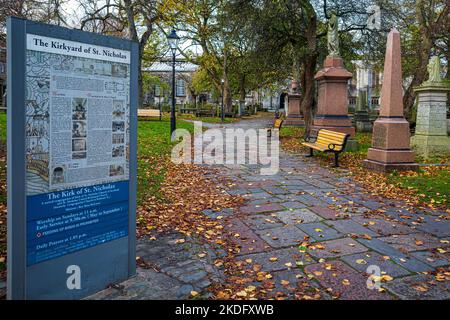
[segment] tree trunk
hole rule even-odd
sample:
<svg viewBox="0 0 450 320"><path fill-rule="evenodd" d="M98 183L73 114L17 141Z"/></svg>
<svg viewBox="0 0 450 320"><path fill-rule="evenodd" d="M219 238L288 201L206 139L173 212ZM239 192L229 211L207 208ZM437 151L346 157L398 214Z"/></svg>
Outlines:
<svg viewBox="0 0 450 320"><path fill-rule="evenodd" d="M308 44L308 49L303 58L303 69L301 82L302 84L302 98L300 108L303 114L305 123L305 136L309 135L313 121L313 110L315 95L315 79L314 79L317 60L317 39L316 35L317 27L317 18L313 8L309 14L309 22L306 29L306 36Z"/></svg>
<svg viewBox="0 0 450 320"><path fill-rule="evenodd" d="M140 50L139 50L138 69L138 108L142 108L143 96L143 81L142 62L142 54Z"/></svg>
<svg viewBox="0 0 450 320"><path fill-rule="evenodd" d="M304 78L302 81L303 85L302 88L302 98L300 107L304 117L305 125L305 136L309 135L310 131L313 121L313 110L315 95L315 79L314 79L317 56L314 54L308 54L304 61Z"/></svg>
<svg viewBox="0 0 450 320"><path fill-rule="evenodd" d="M232 96L231 89L227 80L226 79L224 86L224 106L225 112L232 112Z"/></svg>
<svg viewBox="0 0 450 320"><path fill-rule="evenodd" d="M426 79L427 75L427 69L428 61L431 50L433 46L433 42L430 35L426 25L427 23L424 19L422 14L422 10L425 5L421 0L416 2L416 16L419 26L419 31L421 38L420 47L416 49L417 54L418 66L414 73L413 78L410 84L406 90L403 98L404 112L405 117L410 121L414 121L416 119L411 119L413 109L415 102L415 98L414 87L421 85Z"/></svg>

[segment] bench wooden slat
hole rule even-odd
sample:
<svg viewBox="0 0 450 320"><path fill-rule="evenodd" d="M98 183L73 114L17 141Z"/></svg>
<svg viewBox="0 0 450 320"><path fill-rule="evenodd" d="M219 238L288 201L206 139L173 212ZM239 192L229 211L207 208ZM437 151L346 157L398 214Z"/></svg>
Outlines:
<svg viewBox="0 0 450 320"><path fill-rule="evenodd" d="M161 114L160 110L156 109L138 109L138 117L160 117L161 115Z"/></svg>
<svg viewBox="0 0 450 320"><path fill-rule="evenodd" d="M320 129L317 134L316 141L312 142L304 142L301 144L310 148L310 155L308 156L313 156L313 149L324 152L333 152L335 155L335 167L339 166L338 163L338 154L344 150L347 140L349 136L348 134L322 129Z"/></svg>

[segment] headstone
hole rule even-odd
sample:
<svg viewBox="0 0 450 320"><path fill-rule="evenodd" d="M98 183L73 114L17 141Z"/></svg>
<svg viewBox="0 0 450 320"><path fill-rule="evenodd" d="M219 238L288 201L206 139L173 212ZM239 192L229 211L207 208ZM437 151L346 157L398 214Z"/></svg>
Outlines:
<svg viewBox="0 0 450 320"><path fill-rule="evenodd" d="M79 299L133 276L136 270L135 252L137 143L138 44L127 40L37 23L17 18L8 18L8 104L15 107L8 110L8 152L7 156L8 186L8 299Z"/></svg>
<svg viewBox="0 0 450 320"><path fill-rule="evenodd" d="M358 90L357 105L356 103L355 116L354 114L355 119L355 123L357 131L362 132L370 132L372 129L372 123L370 120L367 103L367 92L364 90Z"/></svg>
<svg viewBox="0 0 450 320"><path fill-rule="evenodd" d="M318 107L313 124L316 129L322 128L349 134L354 137L355 133L355 129L352 125L350 117L348 115L348 80L352 78L352 74L344 68L343 59L338 57L327 57L324 63L324 68L317 73L315 78L318 82L319 87L318 92Z"/></svg>
<svg viewBox="0 0 450 320"><path fill-rule="evenodd" d="M300 106L301 104L301 94L292 93L288 95L288 107L286 120L284 121L284 125L287 126L304 126L305 122L304 123L304 118L302 114Z"/></svg>
<svg viewBox="0 0 450 320"><path fill-rule="evenodd" d="M408 121L404 118L403 103L402 73L401 64L400 33L394 29L388 35L386 52L384 70L384 79L382 88L380 113L379 117L374 124L372 142L372 147L368 151L367 158L364 162L364 166L369 169L380 172L416 170L418 166L414 161L414 154L410 148L410 131Z"/></svg>
<svg viewBox="0 0 450 320"><path fill-rule="evenodd" d="M440 79L440 64L439 57L435 56L430 61L428 69L430 75L428 80L414 90L418 95L418 105L415 134L411 139L411 144L417 153L427 158L435 154L446 155L450 154L450 139L447 135L447 94L450 90L450 87Z"/></svg>

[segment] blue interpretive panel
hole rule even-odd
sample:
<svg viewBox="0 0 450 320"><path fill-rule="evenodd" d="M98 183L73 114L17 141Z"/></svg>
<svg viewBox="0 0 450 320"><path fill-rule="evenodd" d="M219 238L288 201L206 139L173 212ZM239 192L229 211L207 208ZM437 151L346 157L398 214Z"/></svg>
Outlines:
<svg viewBox="0 0 450 320"><path fill-rule="evenodd" d="M137 69L137 44L131 41L36 23L11 17L8 22L8 72L11 77L8 84L8 106L12 106L8 115L8 176L9 190L8 198L9 230L8 241L12 249L8 258L9 268L20 268L23 273L10 271L8 281L8 298L17 299L80 298L104 288L109 284L128 278L135 273L135 228ZM78 270L81 276L74 285L69 285L70 270ZM12 193L13 189L22 192L22 196ZM24 149L14 147L18 140Z"/></svg>

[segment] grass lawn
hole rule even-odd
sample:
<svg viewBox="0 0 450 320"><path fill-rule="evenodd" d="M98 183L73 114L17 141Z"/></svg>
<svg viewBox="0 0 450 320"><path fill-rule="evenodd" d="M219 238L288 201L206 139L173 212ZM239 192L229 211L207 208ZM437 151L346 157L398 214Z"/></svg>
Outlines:
<svg viewBox="0 0 450 320"><path fill-rule="evenodd" d="M207 123L221 123L221 117L196 117L195 115L189 114L182 114L178 116L176 116L180 119L194 121L201 121ZM231 123L239 121L239 119L237 118L233 118L225 117L224 119L224 123ZM168 118L170 117L168 116L167 116Z"/></svg>
<svg viewBox="0 0 450 320"><path fill-rule="evenodd" d="M388 176L388 182L390 183L397 184L406 189L416 190L422 204L445 205L450 209L450 204L448 200L450 192L450 170L447 168L431 167L427 167L419 170L417 173L402 175L398 173L393 173Z"/></svg>

